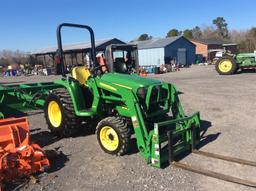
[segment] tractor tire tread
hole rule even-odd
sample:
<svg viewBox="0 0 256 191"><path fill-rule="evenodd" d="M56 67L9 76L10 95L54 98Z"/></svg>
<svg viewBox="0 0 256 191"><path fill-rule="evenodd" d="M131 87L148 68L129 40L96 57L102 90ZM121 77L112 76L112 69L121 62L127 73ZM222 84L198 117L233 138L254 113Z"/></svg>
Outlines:
<svg viewBox="0 0 256 191"><path fill-rule="evenodd" d="M120 137L120 140L122 143L120 148L115 155L120 156L121 156L127 153L129 149L130 144L131 130L127 125L127 124L123 118L121 117L112 116L104 119L99 122L96 128L96 134L98 134L101 126L105 124L107 122L109 125L110 123L113 128L113 125L116 129L117 130L118 128L119 133L118 133Z"/></svg>
<svg viewBox="0 0 256 191"><path fill-rule="evenodd" d="M223 56L223 57L217 60L215 66L216 71L221 75L230 75L235 74L238 68L236 61L233 57L229 56ZM220 72L219 65L222 60L226 60L224 59L229 60L230 60L232 64L232 68L229 72L223 73L221 70Z"/></svg>
<svg viewBox="0 0 256 191"><path fill-rule="evenodd" d="M63 109L63 126L61 131L57 131L48 125L50 130L54 133L62 137L69 137L74 135L79 131L81 124L81 118L77 117L75 114L75 112L72 100L70 95L66 89L62 88L59 88L52 90L51 93L58 97ZM46 118L46 113L45 116Z"/></svg>

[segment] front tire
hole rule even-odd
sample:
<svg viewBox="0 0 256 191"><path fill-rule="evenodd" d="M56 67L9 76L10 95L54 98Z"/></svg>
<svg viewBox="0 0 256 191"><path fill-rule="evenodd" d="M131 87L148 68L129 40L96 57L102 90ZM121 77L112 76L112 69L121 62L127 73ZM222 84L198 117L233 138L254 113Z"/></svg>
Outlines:
<svg viewBox="0 0 256 191"><path fill-rule="evenodd" d="M234 58L226 56L225 57L218 59L215 66L216 67L216 71L221 75L230 75L234 74L237 70L237 64Z"/></svg>
<svg viewBox="0 0 256 191"><path fill-rule="evenodd" d="M66 89L63 88L53 89L52 91L46 98L44 107L44 111L47 124L51 132L59 136L64 137L69 137L74 135L77 133L81 126L81 118L78 118L75 114L73 103L71 97L69 93Z"/></svg>
<svg viewBox="0 0 256 191"><path fill-rule="evenodd" d="M126 121L120 117L107 117L99 122L96 129L97 139L100 145L100 146L106 153L120 156L126 154L128 150L130 143L131 131L129 127L127 125Z"/></svg>

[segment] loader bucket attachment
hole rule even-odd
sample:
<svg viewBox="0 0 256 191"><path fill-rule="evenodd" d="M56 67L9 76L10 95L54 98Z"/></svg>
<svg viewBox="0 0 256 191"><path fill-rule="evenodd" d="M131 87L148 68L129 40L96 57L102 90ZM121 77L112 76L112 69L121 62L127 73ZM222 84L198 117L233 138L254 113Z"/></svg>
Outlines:
<svg viewBox="0 0 256 191"><path fill-rule="evenodd" d="M21 177L27 176L38 171L42 171L49 166L49 162L45 155L45 153L38 144L29 144L29 127L27 118L9 118L7 119L1 119L0 122L0 183L12 181L16 178Z"/></svg>
<svg viewBox="0 0 256 191"><path fill-rule="evenodd" d="M171 163L174 157L185 152L190 151L190 149L196 147L196 145L200 139L200 117L198 112L190 116L188 116L178 119L173 119L156 123L154 125L154 131L152 136L151 161L152 166L160 168L166 163L170 162Z"/></svg>

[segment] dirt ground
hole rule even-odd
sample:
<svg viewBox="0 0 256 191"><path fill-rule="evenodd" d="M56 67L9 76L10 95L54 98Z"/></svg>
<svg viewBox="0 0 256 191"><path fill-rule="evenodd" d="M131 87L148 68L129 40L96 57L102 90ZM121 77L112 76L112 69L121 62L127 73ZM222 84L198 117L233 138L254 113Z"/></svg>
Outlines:
<svg viewBox="0 0 256 191"><path fill-rule="evenodd" d="M135 149L127 155L120 157L115 157L104 153L100 148L93 132L87 129L79 136L74 138L58 139L49 133L42 112L38 111L34 111L29 113L32 141L39 143L45 149L57 149L63 153L54 160L50 171L39 175L39 182L35 184L31 183L25 185L19 190L60 190L64 191L77 190L111 190L115 191L126 190L180 190L189 191L193 190L204 191L216 190L221 191L232 190L236 191L241 190L253 190L255 189L204 176L169 166L163 169L158 169L148 166L143 159ZM200 111L203 128L207 129L202 142L201 150L252 160L256 160L256 129L256 118L255 114L256 110L256 96L255 73L245 73L229 76L222 76L218 75L213 66L194 66L187 69L183 69L179 72L170 73L159 75L152 75L151 77L168 82L176 84L178 90L184 93L180 95L184 107L187 113L192 113L195 111ZM192 154L181 160L184 162L202 167L208 169L246 179L256 181L256 168L249 167L230 163L215 159L215 160ZM20 82L47 81L57 77L19 77L15 78L0 78L1 82L11 82L16 81Z"/></svg>

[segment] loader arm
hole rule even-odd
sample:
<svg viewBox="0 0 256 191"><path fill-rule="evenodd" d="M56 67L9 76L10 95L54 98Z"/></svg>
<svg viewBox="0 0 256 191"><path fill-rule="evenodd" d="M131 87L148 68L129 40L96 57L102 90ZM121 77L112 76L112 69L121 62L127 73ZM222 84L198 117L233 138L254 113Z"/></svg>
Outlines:
<svg viewBox="0 0 256 191"><path fill-rule="evenodd" d="M168 151L170 150L168 146L164 147L162 145L168 141L168 132L172 132L172 136L180 140L177 144L171 145L174 155L178 155L180 153L188 150L191 148L192 140L192 128L195 128L196 136L196 144L199 139L200 117L198 112L190 116L185 116L184 111L179 99L178 94L174 85L165 83L157 83L147 88L147 94L143 100L139 98L136 93L139 88L134 90L130 87L107 81L105 81L100 78L95 79L98 88L100 106L105 104L115 110L118 114L118 115L129 119L132 123L136 139L137 147L141 155L145 159L147 163L157 167L163 166L163 163L168 162ZM172 116L162 118L162 116L167 114L171 110ZM150 107L155 104L159 104L162 106L156 108ZM167 91L167 95L162 95L160 94ZM99 105L95 105L96 109Z"/></svg>

